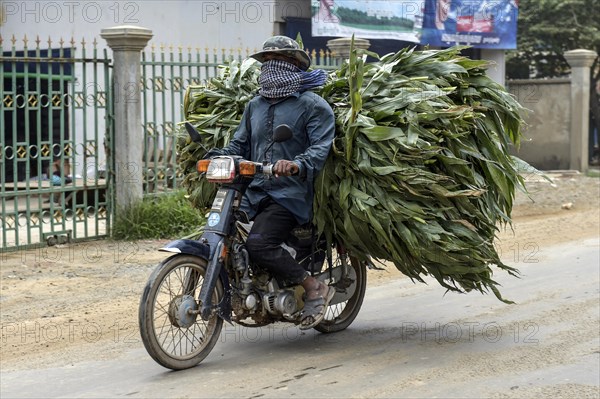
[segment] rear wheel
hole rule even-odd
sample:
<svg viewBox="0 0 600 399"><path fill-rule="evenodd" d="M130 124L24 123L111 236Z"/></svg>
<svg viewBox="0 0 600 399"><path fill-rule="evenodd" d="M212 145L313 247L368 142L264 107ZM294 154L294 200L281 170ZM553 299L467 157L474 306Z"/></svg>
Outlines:
<svg viewBox="0 0 600 399"><path fill-rule="evenodd" d="M139 323L142 340L146 349L152 358L164 367L176 370L190 368L201 362L210 353L217 341L224 322L214 312L206 322L198 314L199 305L197 300L206 270L206 261L198 257L186 255L177 255L163 261L152 274L144 290L139 309ZM212 303L217 304L222 300L224 289L219 280L212 295Z"/></svg>
<svg viewBox="0 0 600 399"><path fill-rule="evenodd" d="M348 255L345 259L334 252L333 263L333 267L341 266L342 262L346 262L349 272L346 279L336 282L332 285L336 288L336 294L328 307L323 321L314 327L317 331L324 333L328 333L340 331L346 329L354 320L358 314L362 305L366 289L366 282L367 276L365 264L354 257ZM326 277L327 271L324 274Z"/></svg>

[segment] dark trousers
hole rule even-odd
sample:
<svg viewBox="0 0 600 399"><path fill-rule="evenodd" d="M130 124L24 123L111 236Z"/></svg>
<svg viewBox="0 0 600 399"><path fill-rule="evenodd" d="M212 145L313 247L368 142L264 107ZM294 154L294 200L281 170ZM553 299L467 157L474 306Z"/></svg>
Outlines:
<svg viewBox="0 0 600 399"><path fill-rule="evenodd" d="M251 260L267 270L277 277L291 284L300 284L309 273L293 258L289 252L279 245L287 240L293 228L297 226L297 222L294 216L286 209L268 197L261 202L251 230L246 242L246 246Z"/></svg>

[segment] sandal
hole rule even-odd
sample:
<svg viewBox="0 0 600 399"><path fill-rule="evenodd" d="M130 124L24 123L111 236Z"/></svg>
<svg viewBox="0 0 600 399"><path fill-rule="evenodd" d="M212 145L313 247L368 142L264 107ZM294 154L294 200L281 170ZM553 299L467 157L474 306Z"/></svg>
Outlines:
<svg viewBox="0 0 600 399"><path fill-rule="evenodd" d="M304 307L301 313L301 317L300 330L306 330L312 328L319 324L325 316L326 310L331 300L335 294L335 288L326 285L327 289L325 296L321 296L317 298L305 301Z"/></svg>

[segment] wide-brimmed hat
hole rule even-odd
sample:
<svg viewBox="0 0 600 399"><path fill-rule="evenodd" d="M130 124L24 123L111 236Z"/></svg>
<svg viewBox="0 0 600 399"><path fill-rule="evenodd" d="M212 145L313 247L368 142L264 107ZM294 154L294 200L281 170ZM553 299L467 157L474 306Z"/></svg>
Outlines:
<svg viewBox="0 0 600 399"><path fill-rule="evenodd" d="M298 43L294 40L285 36L274 36L264 41L262 50L249 56L261 62L264 62L265 56L274 53L283 55L299 61L301 70L307 70L311 63L309 56L305 51L301 49Z"/></svg>

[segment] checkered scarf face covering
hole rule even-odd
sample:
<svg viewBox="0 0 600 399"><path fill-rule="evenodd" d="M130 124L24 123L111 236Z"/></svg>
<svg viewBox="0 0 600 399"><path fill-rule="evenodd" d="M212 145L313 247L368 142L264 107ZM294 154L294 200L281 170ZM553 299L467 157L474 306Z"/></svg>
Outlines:
<svg viewBox="0 0 600 399"><path fill-rule="evenodd" d="M279 60L269 60L262 64L259 80L260 89L258 94L268 98L279 98L288 96L296 92L308 90L317 87L321 86L325 83L327 76L323 70L316 70L309 72L304 72L293 64Z"/></svg>

